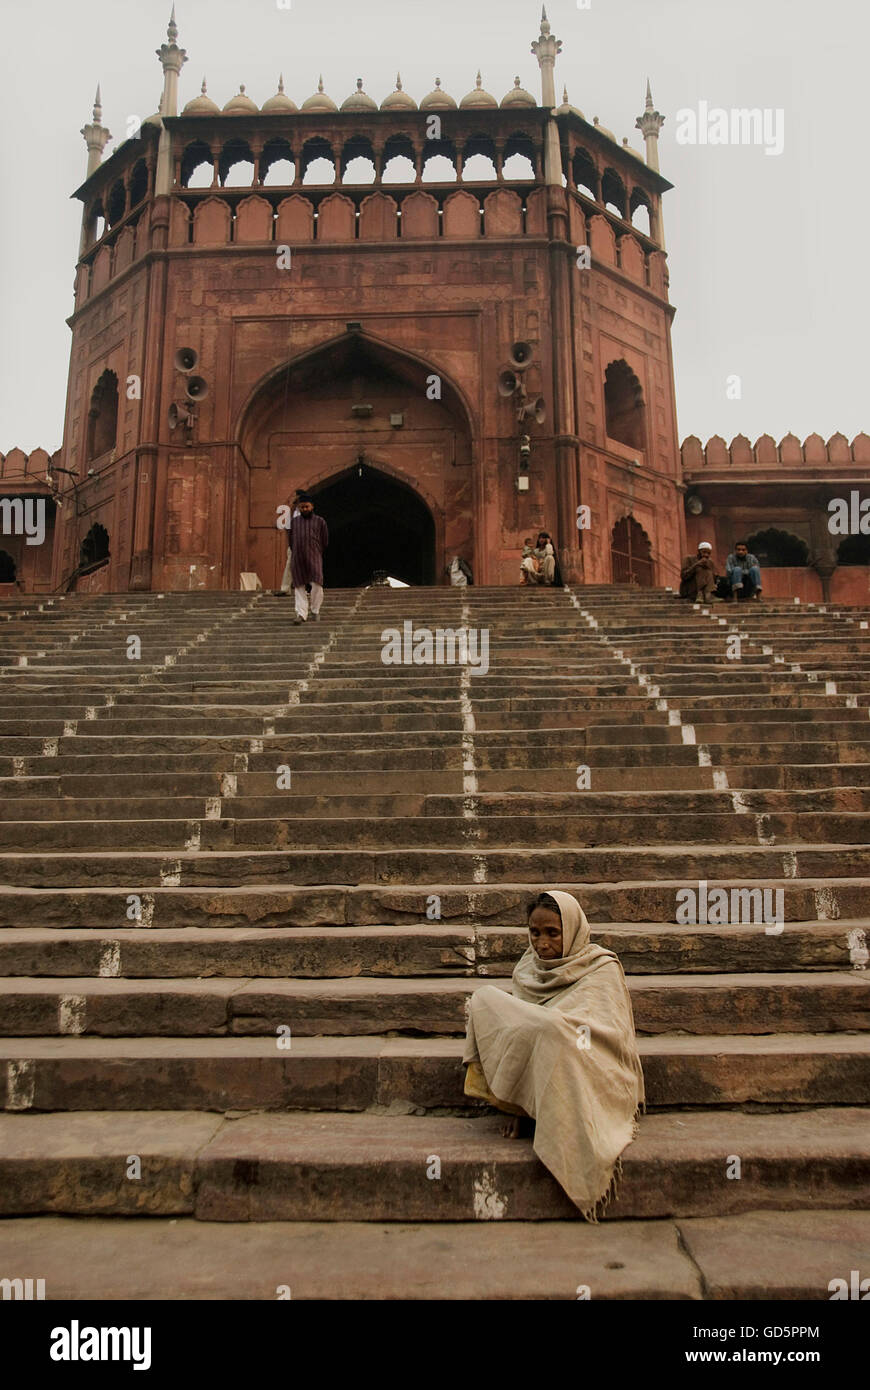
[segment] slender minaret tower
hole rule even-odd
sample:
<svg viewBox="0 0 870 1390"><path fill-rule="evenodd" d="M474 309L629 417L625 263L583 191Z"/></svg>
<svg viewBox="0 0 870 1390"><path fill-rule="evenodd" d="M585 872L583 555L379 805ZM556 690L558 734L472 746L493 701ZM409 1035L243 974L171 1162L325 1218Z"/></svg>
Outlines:
<svg viewBox="0 0 870 1390"><path fill-rule="evenodd" d="M100 164L105 146L112 137L108 128L102 125L102 111L100 87L98 83L94 102L92 123L86 124L80 131L86 142L88 152L87 177L89 178Z"/></svg>
<svg viewBox="0 0 870 1390"><path fill-rule="evenodd" d="M84 126L80 132L86 141L88 154L87 173L86 178L89 178L100 165L104 148L111 138L111 132L102 123L102 111L100 87L98 83L94 101L92 122ZM86 205L83 209L79 251L81 257L87 245L89 236L88 209Z"/></svg>
<svg viewBox="0 0 870 1390"><path fill-rule="evenodd" d="M645 140L646 162L649 167L659 173L658 146L658 136L665 119L654 107L650 84L648 78L644 113L636 118L635 126L642 132ZM660 201L657 200L652 221L651 234L654 240L664 249L664 237Z"/></svg>
<svg viewBox="0 0 870 1390"><path fill-rule="evenodd" d="M551 35L551 27L546 14L546 9L542 6L541 32L538 39L531 44L531 51L536 57L541 70L542 106L552 112L556 106L554 67L556 57L561 50L562 42ZM545 182L561 187L562 176L558 126L553 117L547 123L545 154Z"/></svg>
<svg viewBox="0 0 870 1390"><path fill-rule="evenodd" d="M168 43L164 43L156 52L164 71L164 84L162 104L160 110L163 117L175 117L178 113L178 77L187 57L186 51L177 45L178 29L175 18L175 7L173 3L171 15L167 30ZM166 127L162 125L159 142L155 187L155 195L167 195L171 192L172 177L171 138Z"/></svg>

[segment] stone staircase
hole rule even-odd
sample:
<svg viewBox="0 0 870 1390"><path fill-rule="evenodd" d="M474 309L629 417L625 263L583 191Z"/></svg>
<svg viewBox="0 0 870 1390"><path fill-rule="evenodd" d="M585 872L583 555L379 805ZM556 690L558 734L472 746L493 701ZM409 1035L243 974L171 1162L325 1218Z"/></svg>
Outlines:
<svg viewBox="0 0 870 1390"><path fill-rule="evenodd" d="M588 587L576 590L418 589L329 592L320 623L294 628L290 601L259 594L198 593L14 601L0 616L0 1092L0 1277L25 1263L55 1297L276 1297L425 1297L698 1298L828 1297L828 1281L856 1267L870 1246L870 1063L867 928L870 867L870 610L762 604L698 608L658 591ZM620 1197L597 1228L583 1223L526 1142L502 1139L499 1117L464 1100L460 1060L467 998L484 981L505 984L524 945L525 901L552 886L578 894L600 942L619 953L629 978L650 1109L626 1158ZM488 631L488 671L453 665L384 665L383 632L418 627ZM709 904L726 889L731 920L681 910L690 891Z"/></svg>

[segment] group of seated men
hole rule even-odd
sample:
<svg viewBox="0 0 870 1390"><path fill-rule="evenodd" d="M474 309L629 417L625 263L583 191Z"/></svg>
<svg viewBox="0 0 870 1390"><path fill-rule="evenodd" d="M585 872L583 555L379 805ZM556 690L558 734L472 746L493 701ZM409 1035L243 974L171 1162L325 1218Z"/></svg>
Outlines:
<svg viewBox="0 0 870 1390"><path fill-rule="evenodd" d="M758 559L749 552L745 542L738 542L726 561L724 576L717 576L710 543L705 541L699 544L696 556L686 556L681 569L680 596L698 602L709 602L715 596L730 602L760 598L762 593L761 571Z"/></svg>

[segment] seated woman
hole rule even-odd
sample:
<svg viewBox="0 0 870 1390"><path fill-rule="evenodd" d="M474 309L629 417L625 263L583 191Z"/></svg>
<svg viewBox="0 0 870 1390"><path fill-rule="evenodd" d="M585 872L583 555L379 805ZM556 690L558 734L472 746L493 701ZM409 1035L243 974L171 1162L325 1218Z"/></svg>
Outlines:
<svg viewBox="0 0 870 1390"><path fill-rule="evenodd" d="M613 952L591 943L588 920L574 896L556 891L539 895L528 907L529 946L512 973L513 994L495 986L483 986L472 995L463 1061L466 1065L465 1094L484 1099L515 1117L501 1132L508 1137L518 1137L524 1116L535 1121L534 1150L587 1220L595 1221L598 1207L612 1199L621 1169L621 1153L636 1135L637 1119L644 1105L643 1075L636 1047L631 1003L620 962Z"/></svg>

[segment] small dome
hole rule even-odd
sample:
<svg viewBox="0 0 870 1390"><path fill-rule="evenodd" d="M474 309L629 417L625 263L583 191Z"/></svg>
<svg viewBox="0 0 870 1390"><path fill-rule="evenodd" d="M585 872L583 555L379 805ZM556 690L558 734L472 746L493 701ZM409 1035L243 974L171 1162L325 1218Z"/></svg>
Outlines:
<svg viewBox="0 0 870 1390"><path fill-rule="evenodd" d="M600 124L598 116L593 118L593 124L598 131L615 143L617 143L615 134L607 128Z"/></svg>
<svg viewBox="0 0 870 1390"><path fill-rule="evenodd" d="M257 114L259 109L256 105L245 93L245 85L240 83L240 90L223 108L223 114Z"/></svg>
<svg viewBox="0 0 870 1390"><path fill-rule="evenodd" d="M381 110L393 110L398 109L417 110L416 101L403 91L400 74L397 74L396 89L385 98L381 105Z"/></svg>
<svg viewBox="0 0 870 1390"><path fill-rule="evenodd" d="M142 125L149 125L162 126L162 115L163 95L161 92L157 112L143 120Z"/></svg>
<svg viewBox="0 0 870 1390"><path fill-rule="evenodd" d="M520 78L517 76L512 90L507 93L501 102L501 107L535 107L536 103L535 98L527 91L522 88L520 84Z"/></svg>
<svg viewBox="0 0 870 1390"><path fill-rule="evenodd" d="M563 90L563 102L556 112L557 115L574 115L585 121L585 116L579 109L569 103L567 90L566 86Z"/></svg>
<svg viewBox="0 0 870 1390"><path fill-rule="evenodd" d="M294 102L285 95L284 88L283 74L280 74L277 93L266 101L261 109L263 113L295 112L297 108Z"/></svg>
<svg viewBox="0 0 870 1390"><path fill-rule="evenodd" d="M622 141L622 146L626 152L631 154L645 163L644 155L637 149L628 143L628 138L624 137Z"/></svg>
<svg viewBox="0 0 870 1390"><path fill-rule="evenodd" d="M329 96L324 93L322 74L319 79L318 88L317 92L303 102L301 109L311 111L334 112L339 110L335 103Z"/></svg>
<svg viewBox="0 0 870 1390"><path fill-rule="evenodd" d="M207 95L205 78L203 78L200 94L187 103L183 108L182 115L213 115L220 114L220 107ZM162 109L162 95L160 105Z"/></svg>
<svg viewBox="0 0 870 1390"><path fill-rule="evenodd" d="M441 79L436 77L434 90L423 98L420 104L420 110L433 109L456 109L457 104L453 98L441 89Z"/></svg>
<svg viewBox="0 0 870 1390"><path fill-rule="evenodd" d="M378 110L376 102L363 91L362 78L357 78L357 90L343 102L340 109L344 111L365 110Z"/></svg>
<svg viewBox="0 0 870 1390"><path fill-rule="evenodd" d="M460 109L488 107L497 107L498 103L494 97L482 88L482 76L478 70L475 88L460 101Z"/></svg>

